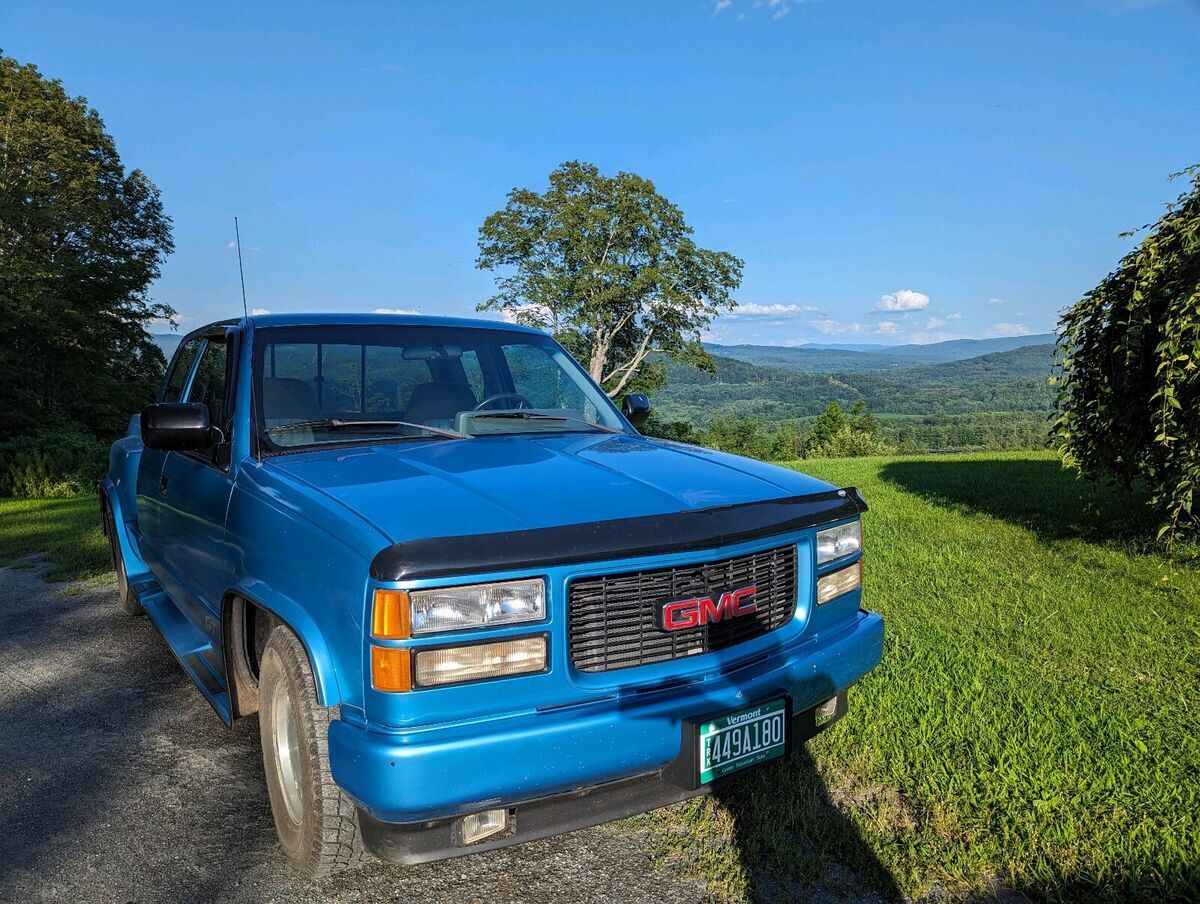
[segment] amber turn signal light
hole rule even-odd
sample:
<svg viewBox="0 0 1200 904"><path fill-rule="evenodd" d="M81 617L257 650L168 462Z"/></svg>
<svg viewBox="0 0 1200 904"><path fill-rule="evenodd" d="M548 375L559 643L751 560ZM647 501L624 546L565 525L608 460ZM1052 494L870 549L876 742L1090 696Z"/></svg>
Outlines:
<svg viewBox="0 0 1200 904"><path fill-rule="evenodd" d="M412 690L411 657L409 649L375 646L371 647L372 672L372 685L376 690L391 692L406 692Z"/></svg>
<svg viewBox="0 0 1200 904"><path fill-rule="evenodd" d="M410 615L411 611L408 592L401 590L390 590L378 589L374 593L372 620L372 635L377 638L386 639L408 639L411 635Z"/></svg>

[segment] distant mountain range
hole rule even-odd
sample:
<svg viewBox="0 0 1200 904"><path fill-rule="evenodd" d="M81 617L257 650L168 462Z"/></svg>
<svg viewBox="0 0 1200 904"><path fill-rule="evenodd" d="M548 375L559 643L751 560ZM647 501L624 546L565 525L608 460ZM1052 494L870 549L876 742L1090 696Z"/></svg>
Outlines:
<svg viewBox="0 0 1200 904"><path fill-rule="evenodd" d="M1048 382L1054 358L1053 335L940 343L935 346L905 346L874 352L829 349L740 346L710 347L718 370L713 376L688 365L667 361L667 384L653 394L653 403L661 417L702 427L714 412L724 410L773 422L814 417L833 400L847 408L860 400L888 426L889 435L896 440L904 422L917 431L920 448L1016 448L1036 446L1044 440L1054 392ZM971 350L1030 342L1001 350L966 357Z"/></svg>
<svg viewBox="0 0 1200 904"><path fill-rule="evenodd" d="M710 343L705 346L711 354L757 365L809 373L862 372L883 371L920 364L954 361L1031 346L1053 345L1057 339L1053 333L981 339L960 339L920 345L914 344L893 346L810 344L792 347L760 345L723 345Z"/></svg>

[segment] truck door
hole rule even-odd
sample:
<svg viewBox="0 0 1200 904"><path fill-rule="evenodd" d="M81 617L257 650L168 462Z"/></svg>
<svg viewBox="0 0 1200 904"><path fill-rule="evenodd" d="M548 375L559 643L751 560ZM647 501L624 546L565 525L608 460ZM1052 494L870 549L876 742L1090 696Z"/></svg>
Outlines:
<svg viewBox="0 0 1200 904"><path fill-rule="evenodd" d="M167 453L143 447L140 454L136 486L136 532L140 554L154 572L158 570L159 552L156 546L160 495L160 480ZM169 366L168 375L157 402L177 402L183 400L204 339L197 336L185 340L178 348Z"/></svg>
<svg viewBox="0 0 1200 904"><path fill-rule="evenodd" d="M167 452L160 477L157 544L164 569L162 584L180 611L214 642L219 638L219 611L222 594L231 583L237 554L228 544L225 520L233 484L233 463L229 460L234 419L236 343L241 333L231 329L208 334L184 401L204 403L208 407L211 423L221 431L221 441L205 453Z"/></svg>

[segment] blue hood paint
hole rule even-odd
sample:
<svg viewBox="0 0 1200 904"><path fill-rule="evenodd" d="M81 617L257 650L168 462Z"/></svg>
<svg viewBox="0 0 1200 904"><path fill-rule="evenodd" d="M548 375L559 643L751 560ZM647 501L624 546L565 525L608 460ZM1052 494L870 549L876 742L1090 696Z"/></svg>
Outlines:
<svg viewBox="0 0 1200 904"><path fill-rule="evenodd" d="M666 513L821 492L831 485L794 471L706 449L628 435L567 434L514 435L365 446L300 453L266 459L266 467L307 485L358 514L395 543L410 539L498 532Z"/></svg>

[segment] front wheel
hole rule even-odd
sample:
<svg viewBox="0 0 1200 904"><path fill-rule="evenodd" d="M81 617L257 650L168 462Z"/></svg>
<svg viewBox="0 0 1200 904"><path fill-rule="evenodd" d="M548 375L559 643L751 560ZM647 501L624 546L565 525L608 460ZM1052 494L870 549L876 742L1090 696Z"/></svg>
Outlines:
<svg viewBox="0 0 1200 904"><path fill-rule="evenodd" d="M298 872L314 879L361 863L364 858L355 806L333 781L329 767L327 736L332 710L319 706L313 675L303 646L289 629L280 625L271 632L260 664L260 733L265 774L275 827L284 852Z"/></svg>

